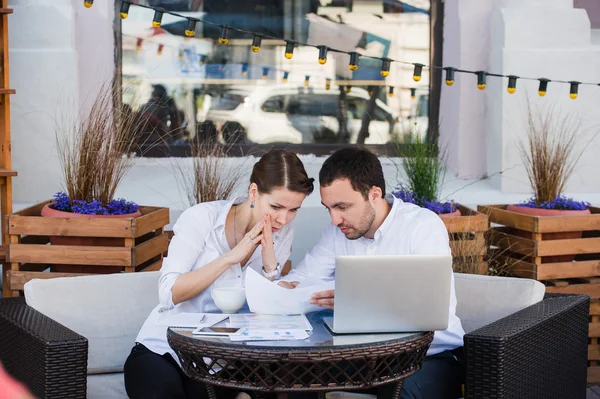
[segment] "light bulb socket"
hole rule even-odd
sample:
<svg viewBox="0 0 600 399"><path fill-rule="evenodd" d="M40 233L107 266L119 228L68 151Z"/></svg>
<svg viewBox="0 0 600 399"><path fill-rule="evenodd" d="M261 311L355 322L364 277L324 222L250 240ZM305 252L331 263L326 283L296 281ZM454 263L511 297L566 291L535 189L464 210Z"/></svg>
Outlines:
<svg viewBox="0 0 600 399"><path fill-rule="evenodd" d="M544 96L546 93L548 88L548 84L550 81L550 79L545 78L541 78L539 79L538 79L540 83L539 84L538 93L540 96Z"/></svg>
<svg viewBox="0 0 600 399"><path fill-rule="evenodd" d="M285 58L290 59L293 57L293 53L295 45L296 44L292 41L287 40L286 42L285 53L284 52Z"/></svg>
<svg viewBox="0 0 600 399"><path fill-rule="evenodd" d="M121 19L125 19L127 18L129 13L130 3L126 1L123 1L121 4L120 11L120 15Z"/></svg>
<svg viewBox="0 0 600 399"><path fill-rule="evenodd" d="M318 62L322 65L324 65L327 61L327 57L328 47L323 45L319 45L321 46L318 46L319 51Z"/></svg>
<svg viewBox="0 0 600 399"><path fill-rule="evenodd" d="M422 72L424 65L419 63L415 63L414 65L413 80L417 82L418 82L421 80L422 76Z"/></svg>
<svg viewBox="0 0 600 399"><path fill-rule="evenodd" d="M283 77L283 79L282 79L284 83L288 81L289 73L290 72L285 71Z"/></svg>
<svg viewBox="0 0 600 399"><path fill-rule="evenodd" d="M486 82L487 76L487 72L483 71L478 71L477 73L476 71L477 77L477 87L481 90L485 89L487 83Z"/></svg>
<svg viewBox="0 0 600 399"><path fill-rule="evenodd" d="M158 47L157 51L157 55L162 55L164 47L164 44L159 44Z"/></svg>
<svg viewBox="0 0 600 399"><path fill-rule="evenodd" d="M410 93L411 99L414 99L416 96L416 88L410 88Z"/></svg>
<svg viewBox="0 0 600 399"><path fill-rule="evenodd" d="M448 86L452 86L454 84L455 78L455 74L456 68L450 67L447 67L443 68L445 71L446 72L445 81Z"/></svg>
<svg viewBox="0 0 600 399"><path fill-rule="evenodd" d="M155 10L155 12L153 20L152 25L154 28L158 28L161 26L163 14L163 11L159 10Z"/></svg>
<svg viewBox="0 0 600 399"><path fill-rule="evenodd" d="M391 66L391 62L392 60L388 58L383 58L382 60L382 64L380 72L381 76L386 77L389 75L390 68Z"/></svg>
<svg viewBox="0 0 600 399"><path fill-rule="evenodd" d="M389 87L388 91L388 95L389 97L393 97L394 95L394 87Z"/></svg>
<svg viewBox="0 0 600 399"><path fill-rule="evenodd" d="M185 31L185 35L188 37L193 37L195 34L197 20L196 19L188 18L188 21L187 26Z"/></svg>
<svg viewBox="0 0 600 399"><path fill-rule="evenodd" d="M509 75L508 78L508 85L507 90L510 94L514 94L516 91L517 79L520 77L513 75Z"/></svg>
<svg viewBox="0 0 600 399"><path fill-rule="evenodd" d="M220 35L218 41L219 39L219 44L225 45L226 44L229 42L228 36L229 32L229 27L225 26L224 25L221 29Z"/></svg>
<svg viewBox="0 0 600 399"><path fill-rule="evenodd" d="M350 57L348 68L352 71L356 71L358 68L360 54L356 52L351 52L349 53Z"/></svg>
<svg viewBox="0 0 600 399"><path fill-rule="evenodd" d="M254 52L259 52L261 48L262 36L254 34L252 44L251 46L251 50Z"/></svg>
<svg viewBox="0 0 600 399"><path fill-rule="evenodd" d="M581 82L575 81L570 81L570 97L573 99L577 98L578 94L578 89Z"/></svg>

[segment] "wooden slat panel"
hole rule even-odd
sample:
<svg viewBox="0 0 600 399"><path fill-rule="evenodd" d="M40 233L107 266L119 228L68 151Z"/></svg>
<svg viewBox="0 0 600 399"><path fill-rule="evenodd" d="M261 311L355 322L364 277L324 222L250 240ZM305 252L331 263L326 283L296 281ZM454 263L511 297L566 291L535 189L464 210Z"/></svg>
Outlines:
<svg viewBox="0 0 600 399"><path fill-rule="evenodd" d="M11 220L10 219L16 216L40 216L42 208L47 204L53 202L50 200L46 200L48 201L45 201L17 211L14 215L10 215L9 217L9 221Z"/></svg>
<svg viewBox="0 0 600 399"><path fill-rule="evenodd" d="M596 301L592 301L590 304L590 315L600 315L600 302Z"/></svg>
<svg viewBox="0 0 600 399"><path fill-rule="evenodd" d="M10 244L7 256L10 262L29 263L56 264L83 265L108 266L131 266L132 258L131 248L121 247L103 247L81 246L39 245L15 244Z"/></svg>
<svg viewBox="0 0 600 399"><path fill-rule="evenodd" d="M128 218L62 218L31 216L11 216L9 219L9 234L20 234L50 236L96 237L130 237L132 229L132 219Z"/></svg>
<svg viewBox="0 0 600 399"><path fill-rule="evenodd" d="M490 221L506 226L515 228L531 232L535 232L537 228L538 218L526 215L522 215L512 212L506 211L506 205L494 205L482 206L478 206L478 211L488 216Z"/></svg>
<svg viewBox="0 0 600 399"><path fill-rule="evenodd" d="M451 252L453 256L484 256L487 250L486 246L485 241L481 240L453 240L449 241Z"/></svg>
<svg viewBox="0 0 600 399"><path fill-rule="evenodd" d="M600 346L598 345L589 345L588 348L588 360L600 360Z"/></svg>
<svg viewBox="0 0 600 399"><path fill-rule="evenodd" d="M460 205L458 207L461 211L462 217L442 218L442 219L449 233L475 232L480 231L485 231L489 228L488 217L480 213L465 206Z"/></svg>
<svg viewBox="0 0 600 399"><path fill-rule="evenodd" d="M562 287L546 287L546 292L551 293L581 294L588 295L592 299L600 299L600 284L573 284Z"/></svg>
<svg viewBox="0 0 600 399"><path fill-rule="evenodd" d="M0 14L11 14L13 13L13 9L9 8L0 8Z"/></svg>
<svg viewBox="0 0 600 399"><path fill-rule="evenodd" d="M534 264L525 261L519 260L506 256L501 255L497 255L494 259L502 265L506 265L506 267L510 273L517 277L537 279L537 266Z"/></svg>
<svg viewBox="0 0 600 399"><path fill-rule="evenodd" d="M587 380L588 384L595 384L600 383L600 367L589 367L588 369L587 376Z"/></svg>
<svg viewBox="0 0 600 399"><path fill-rule="evenodd" d="M527 256L536 257L537 256L537 241L517 236L510 234L511 230L508 228L491 228L488 233L488 238L490 245L496 246L503 250L508 250L512 252Z"/></svg>
<svg viewBox="0 0 600 399"><path fill-rule="evenodd" d="M589 337L593 337L597 338L600 337L600 323L596 322L597 323L590 323L589 326ZM598 317L596 316L595 316L596 318Z"/></svg>
<svg viewBox="0 0 600 399"><path fill-rule="evenodd" d="M161 259L155 262L143 269L138 272L145 272L158 271L161 269L162 265L163 259Z"/></svg>
<svg viewBox="0 0 600 399"><path fill-rule="evenodd" d="M589 277L600 276L600 260L596 261L584 261L574 262L552 263L543 263L537 266L537 279L542 280L584 277Z"/></svg>
<svg viewBox="0 0 600 399"><path fill-rule="evenodd" d="M91 275L93 274L63 273L39 272L17 271L10 270L7 272L8 276L9 286L10 290L23 290L25 283L33 279L45 279L61 277L69 277Z"/></svg>
<svg viewBox="0 0 600 399"><path fill-rule="evenodd" d="M0 169L0 176L5 177L10 176L12 177L17 176L18 173L15 171L7 169L1 168Z"/></svg>
<svg viewBox="0 0 600 399"><path fill-rule="evenodd" d="M600 214L591 214L593 215L571 216L556 216L539 218L539 232L543 233L552 232L586 231L593 230L600 230Z"/></svg>
<svg viewBox="0 0 600 399"><path fill-rule="evenodd" d="M539 241L537 244L538 252L538 256L568 255L572 255L596 253L600 253L600 238L580 238L576 239L569 239L553 240Z"/></svg>
<svg viewBox="0 0 600 399"><path fill-rule="evenodd" d="M16 94L16 90L14 89L4 88L0 88L0 94Z"/></svg>
<svg viewBox="0 0 600 399"><path fill-rule="evenodd" d="M168 238L167 234L162 234L143 243L133 248L134 254L133 260L136 267L137 266L143 263L156 256L161 254L167 250L168 242Z"/></svg>
<svg viewBox="0 0 600 399"><path fill-rule="evenodd" d="M133 220L133 237L138 237L160 228L162 228L168 224L170 220L169 212L168 208L149 207L145 207L142 210L143 215L140 217Z"/></svg>

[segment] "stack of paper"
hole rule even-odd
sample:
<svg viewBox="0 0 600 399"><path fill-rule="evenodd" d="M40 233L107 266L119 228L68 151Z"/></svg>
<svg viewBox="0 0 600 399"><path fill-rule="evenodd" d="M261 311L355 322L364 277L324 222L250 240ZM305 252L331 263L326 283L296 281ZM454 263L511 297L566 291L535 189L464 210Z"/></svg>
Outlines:
<svg viewBox="0 0 600 399"><path fill-rule="evenodd" d="M226 319L231 315L227 314L196 313L180 312L167 312L161 314L159 317L159 325L173 328L184 329L194 329L204 327L209 327Z"/></svg>
<svg viewBox="0 0 600 399"><path fill-rule="evenodd" d="M230 340L235 342L238 341L269 341L292 340L300 340L308 338L310 334L305 330L256 330L258 329L251 330L246 330L238 335L231 335Z"/></svg>

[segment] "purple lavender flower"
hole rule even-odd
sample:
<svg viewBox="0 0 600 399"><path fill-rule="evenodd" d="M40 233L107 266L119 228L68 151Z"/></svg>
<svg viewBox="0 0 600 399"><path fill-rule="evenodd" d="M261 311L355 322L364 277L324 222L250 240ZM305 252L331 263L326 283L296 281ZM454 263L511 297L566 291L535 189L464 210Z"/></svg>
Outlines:
<svg viewBox="0 0 600 399"><path fill-rule="evenodd" d="M423 197L419 197L414 193L402 187L398 187L396 191L392 192L394 196L400 199L404 202L411 203L430 210L437 214L442 214L451 213L456 211L456 205L453 201L447 202L442 202L435 200L430 201Z"/></svg>
<svg viewBox="0 0 600 399"><path fill-rule="evenodd" d="M538 205L533 197L517 205L522 207L533 208L545 209L566 210L584 210L591 205L589 202L581 201L575 201L574 199L562 196L560 196L549 202L543 202Z"/></svg>
<svg viewBox="0 0 600 399"><path fill-rule="evenodd" d="M80 214L97 215L120 215L133 213L140 209L140 206L133 202L129 202L123 199L112 199L104 206L99 200L94 200L89 202L81 200L75 200L71 201L67 194L63 192L59 192L54 195L54 201L52 205L52 209Z"/></svg>

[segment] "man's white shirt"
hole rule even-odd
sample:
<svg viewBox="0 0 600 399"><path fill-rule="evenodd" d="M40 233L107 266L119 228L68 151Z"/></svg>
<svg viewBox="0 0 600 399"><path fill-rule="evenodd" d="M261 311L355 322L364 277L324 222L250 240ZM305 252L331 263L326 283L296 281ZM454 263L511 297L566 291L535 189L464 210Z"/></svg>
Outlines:
<svg viewBox="0 0 600 399"><path fill-rule="evenodd" d="M385 197L392 208L384 222L376 232L373 240L364 237L354 240L347 239L337 226L331 225L323 232L317 245L308 252L302 262L285 277L282 281L301 281L310 275L326 280L331 280L335 278L335 258L339 256L364 255L451 254L447 229L439 216L431 211L400 200L389 194ZM456 304L454 276L452 274L451 283L451 292L448 329L444 331L435 331L434 339L426 355L431 355L463 346L464 331L460 320L456 315Z"/></svg>

